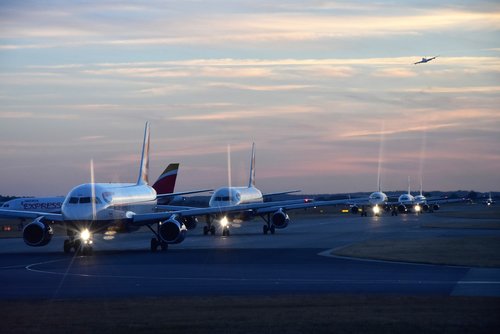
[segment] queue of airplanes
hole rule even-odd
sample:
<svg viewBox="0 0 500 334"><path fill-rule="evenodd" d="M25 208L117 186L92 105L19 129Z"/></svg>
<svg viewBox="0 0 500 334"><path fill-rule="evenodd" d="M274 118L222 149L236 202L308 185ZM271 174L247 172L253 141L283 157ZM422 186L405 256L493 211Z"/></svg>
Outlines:
<svg viewBox="0 0 500 334"><path fill-rule="evenodd" d="M421 210L428 211L438 208L438 202L427 200L420 189L420 195L412 196L409 192L400 196L397 203L388 201L387 195L380 190L371 194L367 199L347 199L323 201L316 201L308 199L277 201L265 201L271 196L294 193L300 190L294 190L263 194L255 185L255 145L252 146L249 181L246 187L222 187L214 191L210 189L202 189L180 192L173 192L179 164L170 164L151 187L149 183L149 162L150 124L146 121L138 179L134 183L87 183L76 186L64 197L52 197L28 199L19 199L7 202L0 209L0 216L32 220L23 228L23 239L27 245L37 247L46 245L51 241L53 234L52 224L60 224L65 227L67 236L63 247L65 254L74 251L87 255L92 253L93 236L97 233L103 233L111 229L116 232L133 232L144 226L150 229L153 235L150 242L151 251L166 250L170 244L177 244L184 240L188 231L197 227L198 217L205 217L204 234L215 234L215 222L219 222L224 237L229 235L230 222L236 219L245 221L258 216L264 221L263 234L274 234L276 230L285 228L291 223L287 211L307 208L342 204L351 206L351 212L366 215L366 207L371 207L375 215L379 215L383 209L404 212L410 207L417 212ZM203 208L164 204L163 200L185 195L213 191L208 206Z"/></svg>

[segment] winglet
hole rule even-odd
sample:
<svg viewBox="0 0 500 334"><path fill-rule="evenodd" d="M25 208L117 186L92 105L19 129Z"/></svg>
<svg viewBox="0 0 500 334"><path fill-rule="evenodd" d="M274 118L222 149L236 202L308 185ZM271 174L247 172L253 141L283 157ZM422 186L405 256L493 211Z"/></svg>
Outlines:
<svg viewBox="0 0 500 334"><path fill-rule="evenodd" d="M153 185L152 187L156 190L157 194L169 194L174 192L175 184L179 166L179 163L170 163Z"/></svg>
<svg viewBox="0 0 500 334"><path fill-rule="evenodd" d="M255 187L255 143L253 143L252 146L251 167L250 165L250 174L248 187Z"/></svg>
<svg viewBox="0 0 500 334"><path fill-rule="evenodd" d="M137 183L138 185L143 184L148 184L149 166L149 157L150 131L150 127L149 122L146 122L145 128L143 145L142 150L142 154L140 168L139 175Z"/></svg>

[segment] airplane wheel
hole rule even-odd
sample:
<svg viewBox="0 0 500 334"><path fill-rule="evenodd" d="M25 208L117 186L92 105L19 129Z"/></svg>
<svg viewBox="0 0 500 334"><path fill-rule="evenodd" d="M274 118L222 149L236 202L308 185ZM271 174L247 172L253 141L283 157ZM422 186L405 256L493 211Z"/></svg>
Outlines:
<svg viewBox="0 0 500 334"><path fill-rule="evenodd" d="M225 236L229 236L230 234L230 232L228 228L226 226L223 230L222 235Z"/></svg>
<svg viewBox="0 0 500 334"><path fill-rule="evenodd" d="M168 249L168 244L165 242L161 242L160 245L161 251L167 251Z"/></svg>
<svg viewBox="0 0 500 334"><path fill-rule="evenodd" d="M215 235L215 226L212 225L210 228L210 231L211 235Z"/></svg>
<svg viewBox="0 0 500 334"><path fill-rule="evenodd" d="M209 233L209 229L208 226L204 226L203 229L203 234L206 235Z"/></svg>
<svg viewBox="0 0 500 334"><path fill-rule="evenodd" d="M269 227L267 225L263 225L263 234L267 235L266 234L268 233Z"/></svg>
<svg viewBox="0 0 500 334"><path fill-rule="evenodd" d="M159 245L159 243L157 239L156 238L152 238L150 244L151 250L152 252L156 252Z"/></svg>
<svg viewBox="0 0 500 334"><path fill-rule="evenodd" d="M70 240L66 239L65 241L64 239L64 253L70 253L72 246L72 244Z"/></svg>
<svg viewBox="0 0 500 334"><path fill-rule="evenodd" d="M79 253L81 250L81 241L79 240L75 240L73 243L73 248L74 246L75 253Z"/></svg>
<svg viewBox="0 0 500 334"><path fill-rule="evenodd" d="M271 234L275 234L275 226L273 225L271 225L270 229L269 229L271 233Z"/></svg>

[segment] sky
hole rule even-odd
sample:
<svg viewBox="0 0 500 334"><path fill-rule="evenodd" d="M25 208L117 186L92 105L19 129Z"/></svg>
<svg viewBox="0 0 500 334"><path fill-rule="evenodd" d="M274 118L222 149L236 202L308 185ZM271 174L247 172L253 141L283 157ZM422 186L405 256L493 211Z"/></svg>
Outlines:
<svg viewBox="0 0 500 334"><path fill-rule="evenodd" d="M412 189L418 190L422 176L424 191L444 190L500 191L500 3L496 1L264 1L260 0L104 1L0 1L0 195L63 196L74 186L90 181L90 159L94 161L96 182L134 182L137 177L145 121L151 121L151 179L155 179L170 161L181 163L176 191L247 184L252 141L256 144L256 185L266 193L300 188L306 194L376 191L379 175L382 190L406 190L409 176ZM427 64L412 64L423 57L440 56ZM228 177L228 145L231 159L231 181Z"/></svg>

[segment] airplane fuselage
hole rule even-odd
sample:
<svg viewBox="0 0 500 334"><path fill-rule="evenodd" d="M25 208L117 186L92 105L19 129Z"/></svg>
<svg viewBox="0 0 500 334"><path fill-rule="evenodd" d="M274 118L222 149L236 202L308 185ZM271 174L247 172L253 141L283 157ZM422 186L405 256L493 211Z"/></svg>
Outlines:
<svg viewBox="0 0 500 334"><path fill-rule="evenodd" d="M221 207L233 205L238 205L254 203L263 203L263 196L260 190L254 187L224 187L216 190L210 199L209 204L210 207Z"/></svg>
<svg viewBox="0 0 500 334"><path fill-rule="evenodd" d="M370 195L368 200L370 205L375 206L385 205L388 200L388 198L386 194L382 192L378 191L371 194Z"/></svg>
<svg viewBox="0 0 500 334"><path fill-rule="evenodd" d="M122 183L114 184L97 183L99 184L83 184L74 188L69 192L62 205L61 212L66 225L75 229L80 230L85 227L97 232L111 225L128 221L136 214L149 213L154 212L157 204L156 197L156 191L151 187L145 184L143 185Z"/></svg>

